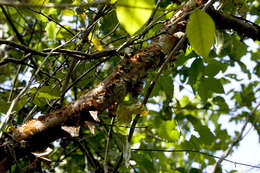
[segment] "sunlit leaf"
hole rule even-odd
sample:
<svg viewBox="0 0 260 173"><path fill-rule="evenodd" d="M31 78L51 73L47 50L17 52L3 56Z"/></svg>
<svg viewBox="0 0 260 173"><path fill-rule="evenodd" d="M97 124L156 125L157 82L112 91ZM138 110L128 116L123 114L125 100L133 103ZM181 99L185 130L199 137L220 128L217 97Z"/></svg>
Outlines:
<svg viewBox="0 0 260 173"><path fill-rule="evenodd" d="M58 31L58 29L56 25L56 23L52 22L50 22L46 25L45 30L47 34L47 37L51 39L57 38L56 37L56 35Z"/></svg>
<svg viewBox="0 0 260 173"><path fill-rule="evenodd" d="M73 10L69 9L66 9L62 10L63 17L64 16L74 16L75 15Z"/></svg>
<svg viewBox="0 0 260 173"><path fill-rule="evenodd" d="M44 87L40 88L37 94L37 97L41 98L52 99L59 99L60 97L59 93L60 94L58 90L53 88L49 86L42 86Z"/></svg>
<svg viewBox="0 0 260 173"><path fill-rule="evenodd" d="M120 23L130 35L134 35L147 21L151 15L154 7L154 1L148 0L118 0L116 9L117 17Z"/></svg>
<svg viewBox="0 0 260 173"><path fill-rule="evenodd" d="M135 104L127 105L121 104L123 105L118 105L118 107L116 113L117 116L120 122L127 123L129 123L132 119L132 115L135 114L140 114L142 116L146 116L148 113L147 109L146 111L144 105L140 104Z"/></svg>
<svg viewBox="0 0 260 173"><path fill-rule="evenodd" d="M205 58L207 57L210 51L212 45L213 45L215 33L215 24L211 17L206 13L203 11L197 9L190 15L190 19L188 22L186 30L187 35L189 42L194 50L201 56Z"/></svg>
<svg viewBox="0 0 260 173"><path fill-rule="evenodd" d="M174 120L170 120L168 121L162 121L160 124L160 128L158 129L158 133L160 136L161 137L167 140L168 141L175 141L179 139L180 135L180 133L175 129L176 125Z"/></svg>
<svg viewBox="0 0 260 173"><path fill-rule="evenodd" d="M94 47L98 50L102 50L103 48L103 47L100 42L98 38L93 36L92 32L91 31L88 37L89 40L93 43Z"/></svg>

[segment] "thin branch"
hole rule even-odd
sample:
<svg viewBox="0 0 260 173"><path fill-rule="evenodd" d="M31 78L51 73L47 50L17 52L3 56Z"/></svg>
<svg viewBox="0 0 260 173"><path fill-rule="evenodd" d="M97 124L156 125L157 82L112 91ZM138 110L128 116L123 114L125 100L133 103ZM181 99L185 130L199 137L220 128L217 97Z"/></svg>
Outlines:
<svg viewBox="0 0 260 173"><path fill-rule="evenodd" d="M118 28L120 25L119 21L116 26L111 30L113 31L111 31L100 40L103 40L114 33Z"/></svg>
<svg viewBox="0 0 260 173"><path fill-rule="evenodd" d="M10 17L7 13L4 7L2 6L0 6L0 7L6 18L8 22L11 26L16 35L18 39L21 43L21 44L25 45L25 43L23 39L23 38L14 25Z"/></svg>
<svg viewBox="0 0 260 173"><path fill-rule="evenodd" d="M50 4L52 3L46 4L23 3L10 1L2 1L1 0L0 5L13 7L28 8L28 7L33 8L62 8L60 9L74 8L78 7L79 8L96 7L99 5L103 5L110 4L106 1L97 1L86 3L82 3L78 5L66 3L56 4Z"/></svg>
<svg viewBox="0 0 260 173"><path fill-rule="evenodd" d="M54 22L55 23L65 30L73 36L75 36L75 34L70 30L64 26L62 25L51 17L46 15L40 11L37 11L33 9L29 9L32 11L41 15L45 17L50 21Z"/></svg>
<svg viewBox="0 0 260 173"><path fill-rule="evenodd" d="M11 46L15 48L17 48L26 52L29 52L33 54L38 55L45 56L49 54L47 54L42 52L29 48L26 46L19 44L15 43L17 42L11 41L0 39L0 44L5 44Z"/></svg>
<svg viewBox="0 0 260 173"><path fill-rule="evenodd" d="M16 103L20 100L27 91L31 85L35 77L40 71L40 70L50 56L52 52L56 50L61 48L69 43L74 40L74 38L78 36L79 33L76 35L68 41L63 44L60 45L53 49L44 59L41 64L35 72L31 77L28 82L26 86L23 89L12 102L3 120L0 125L0 139L4 130L5 132L6 128L5 127L8 122L9 121L11 116L10 116Z"/></svg>
<svg viewBox="0 0 260 173"><path fill-rule="evenodd" d="M98 59L107 56L116 54L116 49L105 49L91 53L85 53L80 51L64 49L58 49L53 51L53 49L45 49L42 51L35 50L27 47L23 45L15 43L14 41L11 41L0 39L0 45L3 44L5 44L21 50L33 54L31 55L35 55L46 56L50 54L50 56L57 56L61 54L66 54L72 57L82 60L93 59ZM6 58L1 61L0 62L0 66L1 66L10 62L19 63L26 64L24 65L31 66L23 62L30 56L25 56L24 58L19 60L19 59Z"/></svg>
<svg viewBox="0 0 260 173"><path fill-rule="evenodd" d="M64 93L61 94L63 95L74 86L84 77L93 70L99 66L99 65L108 60L108 57L107 59L103 59L103 60L97 63L89 69L82 74L74 81L73 82L70 86L68 86L64 92Z"/></svg>
<svg viewBox="0 0 260 173"><path fill-rule="evenodd" d="M195 153L208 156L211 157L219 159L220 159L222 158L208 153L195 150L172 150L156 149L145 149L139 148L141 149L130 149L133 151L147 151L151 152L149 151L156 152L170 152L174 153L181 152L191 153ZM232 163L236 165L241 165L249 167L254 168L260 169L260 166L252 165L239 162L233 161L228 159L224 159L224 161Z"/></svg>
<svg viewBox="0 0 260 173"><path fill-rule="evenodd" d="M69 151L68 150L67 154L64 148L64 152L60 153L58 156L57 160L56 160L54 165L52 167L51 165L50 172L54 171L55 168L64 160L68 157L75 151L79 148L75 147L73 148Z"/></svg>
<svg viewBox="0 0 260 173"><path fill-rule="evenodd" d="M162 0L158 0L154 10L153 11L151 15L146 24L147 27L149 24L150 24L154 17L156 13L159 8L160 4L161 4Z"/></svg>
<svg viewBox="0 0 260 173"><path fill-rule="evenodd" d="M115 117L112 117L112 118L109 131L108 133L106 147L104 159L104 173L108 173L107 159L109 151L109 144L112 137L113 126L115 122Z"/></svg>
<svg viewBox="0 0 260 173"><path fill-rule="evenodd" d="M1 5L13 7L33 8L57 8L66 9L71 8L69 9L76 8L83 8L96 7L102 5L114 5L105 0L98 0L100 1L95 1L86 3L74 4L67 3L55 4L50 3L42 4L23 3L8 1L1 1L0 4ZM147 10L154 10L155 8L146 7L138 6L134 6L122 4L117 4L117 6L120 6L130 8L135 8ZM158 9L163 11L165 10L163 9Z"/></svg>
<svg viewBox="0 0 260 173"><path fill-rule="evenodd" d="M105 9L103 6L93 18L93 20L89 26L88 26L84 32L81 37L82 39L78 45L76 46L76 50L79 51L81 51L84 45L84 44L88 42L88 38L89 34L91 31L95 26L100 19L102 17L105 10ZM61 89L61 96L60 103L62 104L64 100L64 97L66 93L66 90L68 87L69 82L72 77L73 73L73 72L76 68L79 62L75 59L74 58L70 64L70 67L67 74L66 75L64 80L64 84Z"/></svg>
<svg viewBox="0 0 260 173"><path fill-rule="evenodd" d="M168 63L171 59L177 52L180 48L186 39L186 38L185 34L179 41L172 51L168 54L166 58L167 58L161 66L158 71L156 75L150 84L144 99L142 103L143 105L147 105L146 104L151 93L159 77L162 72L166 67ZM131 126L129 133L128 140L130 143L134 132L135 127L140 117L140 114L137 114L131 125Z"/></svg>
<svg viewBox="0 0 260 173"><path fill-rule="evenodd" d="M97 169L100 170L101 168L101 166L100 166L98 161L96 160L88 147L86 142L83 140L84 145L79 141L75 139L73 141L77 144L82 153L86 156L90 164L93 168L97 170Z"/></svg>
<svg viewBox="0 0 260 173"><path fill-rule="evenodd" d="M242 137L245 130L248 124L250 119L254 114L257 110L260 105L260 102L259 102L254 109L250 112L246 118L246 119L245 123L241 129L240 133L238 135L233 141L229 147L220 158L217 163L216 162L211 170L211 173L215 173L217 169L225 158L229 156L229 155L232 151L233 147L239 143L243 138L244 137Z"/></svg>
<svg viewBox="0 0 260 173"><path fill-rule="evenodd" d="M12 86L11 90L8 100L9 103L12 99L14 90L18 77L19 74L22 66L20 65L22 64L20 64L17 69L16 73L12 81Z"/></svg>

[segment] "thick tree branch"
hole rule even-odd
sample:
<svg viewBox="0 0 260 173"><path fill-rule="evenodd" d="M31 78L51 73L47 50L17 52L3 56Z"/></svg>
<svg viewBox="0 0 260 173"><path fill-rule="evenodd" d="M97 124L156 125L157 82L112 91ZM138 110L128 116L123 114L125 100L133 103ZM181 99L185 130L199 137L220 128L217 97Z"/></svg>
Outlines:
<svg viewBox="0 0 260 173"><path fill-rule="evenodd" d="M116 67L113 73L109 76L94 89L90 91L71 104L62 109L45 116L43 116L37 119L29 121L21 126L13 130L12 134L12 138L4 138L8 142L1 142L0 151L0 161L8 163L12 162L13 158L8 148L9 144L18 159L20 157L29 152L47 146L52 141L64 136L65 132L60 129L62 125L75 122L82 122L91 119L89 111L96 111L101 112L114 103L122 100L129 90L144 78L147 74L149 72L153 70L162 62L164 55L158 45L154 43L152 44L132 57L124 59L121 64Z"/></svg>
<svg viewBox="0 0 260 173"><path fill-rule="evenodd" d="M207 11L209 15L213 18L216 24L217 28L222 29L232 29L241 34L253 39L254 40L260 40L260 26L257 25L245 19L240 18L235 16L229 15L222 12L217 11L212 8L209 8Z"/></svg>

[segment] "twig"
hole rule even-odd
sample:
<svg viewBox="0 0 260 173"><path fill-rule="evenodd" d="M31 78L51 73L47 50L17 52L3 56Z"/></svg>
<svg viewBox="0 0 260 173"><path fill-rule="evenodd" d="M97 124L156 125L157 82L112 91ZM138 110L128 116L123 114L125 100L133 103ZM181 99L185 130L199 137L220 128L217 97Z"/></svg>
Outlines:
<svg viewBox="0 0 260 173"><path fill-rule="evenodd" d="M77 147L75 147L73 148L69 151L66 153L66 151L64 148L64 152L60 153L58 156L57 160L56 160L54 165L52 167L51 165L50 172L54 171L55 168L64 160L68 157L75 151L79 148Z"/></svg>
<svg viewBox="0 0 260 173"><path fill-rule="evenodd" d="M74 86L85 76L93 70L99 66L99 65L108 60L108 57L107 59L103 59L103 60L97 63L85 72L82 74L74 81L73 82L70 86L68 86L62 95L63 95L70 89Z"/></svg>
<svg viewBox="0 0 260 173"><path fill-rule="evenodd" d="M159 69L156 75L150 84L144 99L142 103L143 105L147 105L146 104L151 93L159 77L162 72L166 67L166 66L171 59L177 52L182 45L185 40L186 40L186 36L184 35L178 42L177 44L172 50L166 57L166 59ZM137 122L140 117L140 114L138 114L134 119L131 125L130 131L129 133L128 140L130 143L134 132L135 127Z"/></svg>
<svg viewBox="0 0 260 173"><path fill-rule="evenodd" d="M91 31L97 23L102 16L103 12L103 9L105 12L105 8L101 8L98 12L97 15L94 16L92 23L88 26L84 32L81 37L82 39L80 43L76 46L76 50L79 51L81 51L84 45L88 40L88 36ZM62 104L64 100L64 97L66 93L66 90L68 87L69 82L73 74L73 72L78 64L78 60L74 59L73 58L69 69L68 72L65 77L64 84L61 89L61 96L60 103Z"/></svg>
<svg viewBox="0 0 260 173"><path fill-rule="evenodd" d="M153 11L150 17L146 23L146 26L150 25L149 24L153 19L155 15L155 14L159 8L160 4L161 4L162 0L158 0L154 10Z"/></svg>
<svg viewBox="0 0 260 173"><path fill-rule="evenodd" d="M83 143L85 144L83 144L79 141L75 139L73 141L77 144L79 148L82 152L87 158L90 164L93 168L97 170L97 169L101 169L101 166L100 166L98 161L96 160L88 147L86 142L84 140Z"/></svg>
<svg viewBox="0 0 260 173"><path fill-rule="evenodd" d="M41 64L35 72L31 77L27 84L23 89L12 102L5 116L1 122L0 127L0 139L2 135L2 134L5 129L5 127L8 122L10 118L10 116L15 105L24 95L27 91L31 85L35 77L40 71L40 70L50 56L56 49L60 49L61 48L72 41L77 37L78 37L79 33L76 35L68 41L63 44L60 45L53 49L44 59Z"/></svg>
<svg viewBox="0 0 260 173"><path fill-rule="evenodd" d="M20 72L22 66L20 65L22 64L20 64L17 69L15 76L12 81L12 86L11 90L8 100L9 103L12 99L14 90L18 76Z"/></svg>
<svg viewBox="0 0 260 173"><path fill-rule="evenodd" d="M104 173L108 173L107 160L108 155L109 151L109 146L110 140L112 137L113 126L115 122L115 117L112 117L112 118L109 131L108 133L106 147L104 159Z"/></svg>
<svg viewBox="0 0 260 173"><path fill-rule="evenodd" d="M234 146L238 144L243 138L244 137L242 137L245 130L248 124L250 119L256 111L260 105L260 102L259 102L254 109L250 112L246 118L246 119L245 123L241 129L240 133L238 135L233 141L229 147L220 158L217 163L216 162L211 170L211 173L215 173L217 169L225 158L230 154Z"/></svg>
<svg viewBox="0 0 260 173"><path fill-rule="evenodd" d="M112 34L117 30L120 25L119 21L116 26L111 30L113 31L111 31L100 40L103 40Z"/></svg>
<svg viewBox="0 0 260 173"><path fill-rule="evenodd" d="M46 15L40 11L37 11L33 9L30 9L30 10L43 16L47 18L48 20L53 22L60 26L60 27L64 29L73 36L75 36L75 34L70 30L64 26L60 24L60 23L56 21L52 18L51 17Z"/></svg>
<svg viewBox="0 0 260 173"><path fill-rule="evenodd" d="M78 7L78 8L95 7L99 5L101 5L110 4L106 1L96 1L87 3L83 3L78 5L66 3L56 4L50 4L52 3L46 4L40 4L24 3L9 1L1 1L0 4L1 5L13 7L18 7L29 8L27 7L34 8L62 8L60 9L73 8Z"/></svg>
<svg viewBox="0 0 260 173"><path fill-rule="evenodd" d="M208 156L211 157L219 159L220 159L222 158L208 153L195 150L172 150L156 149L144 149L140 148L138 149L130 149L133 151L146 151L161 152L170 152L174 153L179 152L194 153L195 153ZM260 169L260 166L252 165L239 162L233 161L228 159L224 159L224 161L232 163L236 165L241 165L253 168L257 168Z"/></svg>
<svg viewBox="0 0 260 173"><path fill-rule="evenodd" d="M110 4L108 1L104 0L98 0L100 1L95 1L86 3L76 4L65 3L57 4L48 3L44 4L37 4L27 3L23 3L8 1L1 1L0 4L1 5L13 7L17 7L32 8L58 8L62 9L75 8L83 8L96 7L100 5L112 5L114 4ZM147 10L154 10L154 8L144 7L138 6L134 6L122 4L117 4L117 6L120 6L130 8L135 8ZM159 9L162 11L164 11L164 9Z"/></svg>
<svg viewBox="0 0 260 173"><path fill-rule="evenodd" d="M33 54L44 56L49 55L45 53L43 53L41 52L27 47L23 45L19 44L15 43L17 42L11 41L0 39L0 44L6 44L15 48L17 48L26 52L29 52Z"/></svg>
<svg viewBox="0 0 260 173"><path fill-rule="evenodd" d="M11 25L12 29L15 33L18 39L21 43L21 44L25 45L25 43L23 39L23 38L14 25L10 17L7 13L4 7L2 6L0 6L0 7L6 18L9 24Z"/></svg>

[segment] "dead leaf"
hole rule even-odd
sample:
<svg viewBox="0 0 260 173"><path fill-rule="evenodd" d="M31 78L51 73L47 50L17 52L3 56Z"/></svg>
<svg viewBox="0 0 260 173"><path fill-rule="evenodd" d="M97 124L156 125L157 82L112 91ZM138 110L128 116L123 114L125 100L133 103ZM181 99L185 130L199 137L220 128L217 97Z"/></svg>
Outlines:
<svg viewBox="0 0 260 173"><path fill-rule="evenodd" d="M91 116L96 122L100 122L99 118L98 117L98 111L89 111L89 112Z"/></svg>
<svg viewBox="0 0 260 173"><path fill-rule="evenodd" d="M88 127L89 128L92 135L96 134L95 133L95 132L94 129L95 131L95 127L93 123L94 122L88 121L84 121L84 122Z"/></svg>
<svg viewBox="0 0 260 173"><path fill-rule="evenodd" d="M38 158L40 158L46 161L51 162L51 160L47 157L53 150L49 147L44 150L42 151L31 152L32 154Z"/></svg>
<svg viewBox="0 0 260 173"><path fill-rule="evenodd" d="M79 135L80 126L63 126L60 128L70 134L71 137L78 137Z"/></svg>

